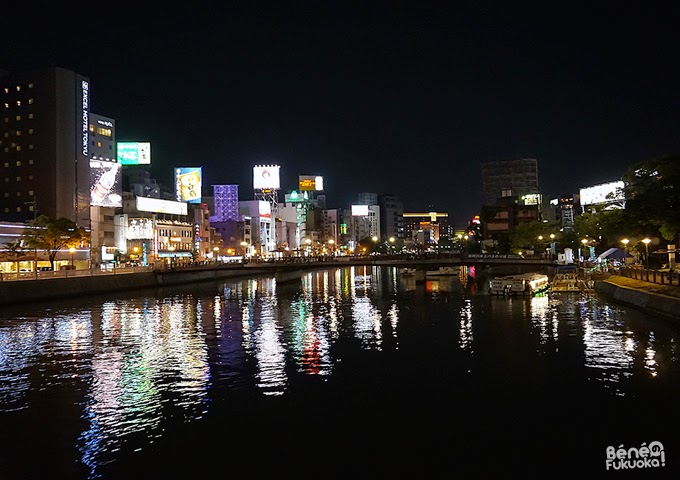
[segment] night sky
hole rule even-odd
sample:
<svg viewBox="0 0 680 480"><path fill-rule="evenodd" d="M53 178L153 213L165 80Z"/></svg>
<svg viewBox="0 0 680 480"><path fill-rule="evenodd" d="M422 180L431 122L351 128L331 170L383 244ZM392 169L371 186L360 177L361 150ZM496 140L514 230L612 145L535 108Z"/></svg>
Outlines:
<svg viewBox="0 0 680 480"><path fill-rule="evenodd" d="M481 161L538 158L541 189L548 198L597 183L618 180L630 164L657 155L679 153L679 17L672 3L593 2L582 8L573 2L518 3L452 2L443 3L351 2L228 2L217 11L186 3L181 10L131 11L112 4L104 11L64 11L38 16L29 9L0 19L4 44L0 51L0 68L10 71L53 65L71 69L92 79L92 112L116 119L117 141L149 141L152 145L152 175L169 185L174 166L202 166L208 195L212 184L239 184L241 200L252 199L252 166L260 164L280 164L284 193L296 187L298 174L324 176L329 209L354 203L358 191L399 194L407 211L448 211L454 224L464 223L481 208Z"/></svg>

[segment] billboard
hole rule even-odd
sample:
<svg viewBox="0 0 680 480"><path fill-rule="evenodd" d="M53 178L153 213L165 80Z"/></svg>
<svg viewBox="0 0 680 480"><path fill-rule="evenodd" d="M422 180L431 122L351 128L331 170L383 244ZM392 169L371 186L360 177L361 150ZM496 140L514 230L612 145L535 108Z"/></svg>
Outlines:
<svg viewBox="0 0 680 480"><path fill-rule="evenodd" d="M122 207L122 187L120 165L117 163L90 159L90 206Z"/></svg>
<svg viewBox="0 0 680 480"><path fill-rule="evenodd" d="M164 213L178 215L188 215L188 208L186 203L182 202L178 202L146 197L142 197L136 196L136 210L157 213Z"/></svg>
<svg viewBox="0 0 680 480"><path fill-rule="evenodd" d="M175 169L175 196L177 201L191 203L201 203L202 169L201 167L179 167Z"/></svg>
<svg viewBox="0 0 680 480"><path fill-rule="evenodd" d="M624 201L625 199L623 192L624 184L622 180L580 189L580 202L582 206L594 204L600 204L618 201Z"/></svg>
<svg viewBox="0 0 680 480"><path fill-rule="evenodd" d="M150 150L150 142L117 142L117 161L122 165L146 165L151 163Z"/></svg>
<svg viewBox="0 0 680 480"><path fill-rule="evenodd" d="M301 175L299 177L299 191L323 191L323 176Z"/></svg>
<svg viewBox="0 0 680 480"><path fill-rule="evenodd" d="M253 188L261 190L278 189L280 188L279 166L255 166L253 169Z"/></svg>
<svg viewBox="0 0 680 480"><path fill-rule="evenodd" d="M351 212L352 216L368 216L369 214L369 210L368 205L351 205Z"/></svg>
<svg viewBox="0 0 680 480"><path fill-rule="evenodd" d="M269 202L263 201L259 201L258 206L258 211L259 217L264 218L271 218L271 205Z"/></svg>

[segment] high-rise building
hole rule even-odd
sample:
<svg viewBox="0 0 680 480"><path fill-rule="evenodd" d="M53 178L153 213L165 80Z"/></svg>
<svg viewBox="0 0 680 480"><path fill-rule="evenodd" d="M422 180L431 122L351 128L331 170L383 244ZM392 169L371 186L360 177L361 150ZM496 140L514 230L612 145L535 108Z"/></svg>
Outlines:
<svg viewBox="0 0 680 480"><path fill-rule="evenodd" d="M536 159L520 159L516 160L496 161L482 163L482 181L483 199L484 205L491 206L499 205L499 199L506 197L515 197L520 198L526 194L539 194L538 168Z"/></svg>
<svg viewBox="0 0 680 480"><path fill-rule="evenodd" d="M239 216L238 193L238 185L234 184L229 185L213 185L213 198L214 205L213 214L211 217L211 222L237 221Z"/></svg>
<svg viewBox="0 0 680 480"><path fill-rule="evenodd" d="M396 195L388 194L383 194L378 196L378 203L380 207L380 216L381 226L380 230L384 240L393 237L400 240L404 240L404 230L403 203Z"/></svg>
<svg viewBox="0 0 680 480"><path fill-rule="evenodd" d="M54 218L64 217L74 221L83 228L90 228L90 164L93 124L90 117L91 91L89 78L72 71L57 67L48 68L8 75L0 77L0 183L4 186L0 195L0 219L23 222L34 219L37 215L44 214Z"/></svg>

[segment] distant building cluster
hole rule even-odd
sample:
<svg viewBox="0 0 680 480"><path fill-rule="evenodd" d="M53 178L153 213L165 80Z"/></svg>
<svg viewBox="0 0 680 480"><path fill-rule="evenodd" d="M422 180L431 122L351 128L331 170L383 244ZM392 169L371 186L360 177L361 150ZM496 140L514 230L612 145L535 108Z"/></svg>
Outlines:
<svg viewBox="0 0 680 480"><path fill-rule="evenodd" d="M316 175L300 175L294 189L282 190L278 165L253 165L253 185L211 184L198 165L173 167L173 188L167 192L150 175L152 151L150 142L116 142L116 120L91 111L93 93L89 78L64 68L51 67L0 77L0 221L0 243L18 238L22 229L39 215L70 219L90 233L90 243L77 250L77 261L97 266L124 260L144 264L182 260L207 261L222 257L304 255L312 254L351 254L364 239L410 248L428 249L452 245L463 236L477 235L489 243L521 222L547 219L561 222L564 229L573 224L574 216L585 210L624 207L617 182L584 188L577 194L565 194L545 202L539 190L537 159L523 159L483 163L481 183L485 201L478 215L466 225L450 225L448 212L405 212L398 194L359 193L355 204L329 209L324 191L324 178ZM18 265L0 261L0 270L11 271ZM238 200L251 194L252 200Z"/></svg>

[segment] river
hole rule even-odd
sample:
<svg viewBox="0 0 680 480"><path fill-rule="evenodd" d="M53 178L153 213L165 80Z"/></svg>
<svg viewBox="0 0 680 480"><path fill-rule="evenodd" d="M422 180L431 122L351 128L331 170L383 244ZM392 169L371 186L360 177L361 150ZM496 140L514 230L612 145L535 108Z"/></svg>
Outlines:
<svg viewBox="0 0 680 480"><path fill-rule="evenodd" d="M232 280L2 308L0 323L0 479L225 478L236 475L252 478L298 475L332 478L415 475L419 478L483 477L512 474L551 477L569 474L606 475L628 461L628 473L677 477L680 447L676 427L680 422L680 328L643 312L609 303L596 294L565 293L509 298L489 296L474 272L420 282L401 277L395 267L335 267L305 274L298 283L279 284L271 277Z"/></svg>

